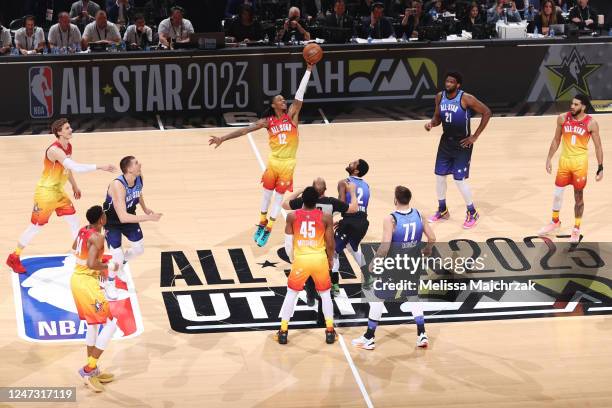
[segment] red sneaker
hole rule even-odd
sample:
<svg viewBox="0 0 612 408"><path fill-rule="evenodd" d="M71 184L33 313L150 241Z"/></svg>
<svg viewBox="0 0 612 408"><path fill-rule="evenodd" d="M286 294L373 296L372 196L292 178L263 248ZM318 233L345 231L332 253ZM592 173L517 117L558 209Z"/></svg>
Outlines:
<svg viewBox="0 0 612 408"><path fill-rule="evenodd" d="M112 255L104 254L101 259L101 262L105 264L109 262L112 259Z"/></svg>
<svg viewBox="0 0 612 408"><path fill-rule="evenodd" d="M11 253L8 257L6 261L6 264L16 273L24 273L27 271L26 270L22 263L21 263L19 255L15 253Z"/></svg>

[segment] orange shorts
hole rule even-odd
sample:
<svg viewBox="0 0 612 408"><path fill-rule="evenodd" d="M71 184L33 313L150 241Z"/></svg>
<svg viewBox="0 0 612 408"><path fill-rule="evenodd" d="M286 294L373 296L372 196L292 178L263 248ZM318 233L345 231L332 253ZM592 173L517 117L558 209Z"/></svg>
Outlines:
<svg viewBox="0 0 612 408"><path fill-rule="evenodd" d="M269 157L268 165L262 176L263 187L268 190L275 190L279 193L282 194L288 191L293 191L293 175L296 164L296 159L278 159L273 157Z"/></svg>
<svg viewBox="0 0 612 408"><path fill-rule="evenodd" d="M315 283L315 287L317 291L325 291L331 289L331 280L329 270L329 266L326 253L318 254L301 255L296 256L292 264L292 268L288 278L288 287L293 290L300 291L304 288L304 284L311 275Z"/></svg>
<svg viewBox="0 0 612 408"><path fill-rule="evenodd" d="M587 183L588 163L588 156L562 156L559 162L559 166L554 184L559 187L564 187L568 185L573 185L575 190L580 191L584 189Z"/></svg>
<svg viewBox="0 0 612 408"><path fill-rule="evenodd" d="M107 319L112 319L112 315L110 311L110 307L100 286L97 275L81 273L73 273L71 280L71 289L77 308L80 320L86 320L88 324L102 324L106 323Z"/></svg>
<svg viewBox="0 0 612 408"><path fill-rule="evenodd" d="M54 212L59 216L75 214L75 209L71 201L63 190L59 190L43 188L37 188L34 197L34 205L31 217L31 223L37 225L43 225L49 222L50 215Z"/></svg>

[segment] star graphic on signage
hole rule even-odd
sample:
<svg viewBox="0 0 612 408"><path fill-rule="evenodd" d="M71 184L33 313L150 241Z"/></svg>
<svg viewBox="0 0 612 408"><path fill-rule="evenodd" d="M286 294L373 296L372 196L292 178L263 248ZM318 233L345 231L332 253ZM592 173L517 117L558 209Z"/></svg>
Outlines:
<svg viewBox="0 0 612 408"><path fill-rule="evenodd" d="M104 95L111 95L113 90L113 87L108 84L106 84L106 86L102 88Z"/></svg>
<svg viewBox="0 0 612 408"><path fill-rule="evenodd" d="M586 59L580 54L576 48L573 48L569 56L565 57L560 65L546 65L546 68L562 80L561 81L555 99L557 99L572 89L590 96L590 92L586 78L602 66L602 64L589 64Z"/></svg>
<svg viewBox="0 0 612 408"><path fill-rule="evenodd" d="M262 263L257 263L257 264L262 266L262 269L266 267L277 267L275 266L279 263L277 262L269 262L268 260L264 260L266 261Z"/></svg>

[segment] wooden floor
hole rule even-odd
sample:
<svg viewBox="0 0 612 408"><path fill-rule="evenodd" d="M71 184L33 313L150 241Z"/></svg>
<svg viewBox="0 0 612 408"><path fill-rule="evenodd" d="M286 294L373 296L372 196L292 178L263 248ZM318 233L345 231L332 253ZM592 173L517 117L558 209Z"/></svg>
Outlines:
<svg viewBox="0 0 612 408"><path fill-rule="evenodd" d="M282 347L272 341L272 330L188 335L171 330L161 293L170 289L160 287L160 252L182 250L193 264L197 264L196 250L248 247L249 262L260 262L283 245L280 221L266 249L255 248L250 239L259 212L261 167L247 137L229 142L216 150L208 147L208 135L224 133L218 130L194 130L77 134L73 142L75 161L116 164L123 155L134 154L143 164L147 205L164 215L159 223L143 223L146 253L131 264L145 330L136 338L112 341L99 363L118 377L103 394L95 395L77 381L76 370L84 363L85 351L82 343L34 343L18 338L10 273L5 266L0 285L0 386L76 386L79 407L259 407L366 406L349 361L353 362L374 407L611 407L612 316L564 317L427 324L431 345L427 350L416 349L414 325L388 325L379 327L377 348L373 353L351 348L350 340L362 334L363 327L338 328L349 349L346 356L340 344L325 346L321 330L292 330L289 345ZM434 227L440 241L461 237L480 240L497 235L518 239L532 234L549 219L554 177L545 172L545 158L555 125L555 117L494 118L474 149L470 182L482 219L474 231L461 229L465 208L455 186L449 182L448 201L452 219ZM370 228L365 241L380 241L383 216L393 209L393 190L398 183L412 188L415 206L428 215L436 206L433 166L440 128L426 134L421 121L310 125L301 127L295 186L304 186L317 176L326 177L331 191L350 160L364 157L370 164ZM54 137L0 137L0 177L4 192L0 205L1 247L7 255L29 221L33 190L41 170L43 153ZM593 173L596 165L592 143L583 230L586 241L610 241L609 200L612 195L612 174L595 184ZM22 255L65 253L72 242L66 223L54 217ZM105 172L76 176L84 196L75 204L82 219L88 206L101 203L111 177ZM606 159L612 157L612 143L606 138L612 131L612 115L598 115ZM254 274L282 287L287 282L281 266L254 270ZM573 197L567 192L561 217L567 227L572 224ZM252 136L265 161L267 154L267 137L263 131ZM218 266L222 278L235 278L222 262ZM202 271L196 267L196 272L204 283ZM188 288L181 280L176 289Z"/></svg>

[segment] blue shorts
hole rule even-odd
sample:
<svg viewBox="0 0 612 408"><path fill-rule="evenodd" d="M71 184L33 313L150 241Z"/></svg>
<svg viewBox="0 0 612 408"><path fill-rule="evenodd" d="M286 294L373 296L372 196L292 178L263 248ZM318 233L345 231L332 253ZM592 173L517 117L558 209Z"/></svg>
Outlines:
<svg viewBox="0 0 612 408"><path fill-rule="evenodd" d="M130 242L135 242L139 241L143 239L142 231L138 223L129 223L127 224L109 225L105 226L106 232L106 237L107 245L112 248L117 248L121 247L122 235L126 237Z"/></svg>
<svg viewBox="0 0 612 408"><path fill-rule="evenodd" d="M443 176L452 174L455 180L460 180L467 179L469 176L470 165L473 146L466 148L464 148L459 145L453 145L447 142L441 141L438 148L435 165L435 174Z"/></svg>

